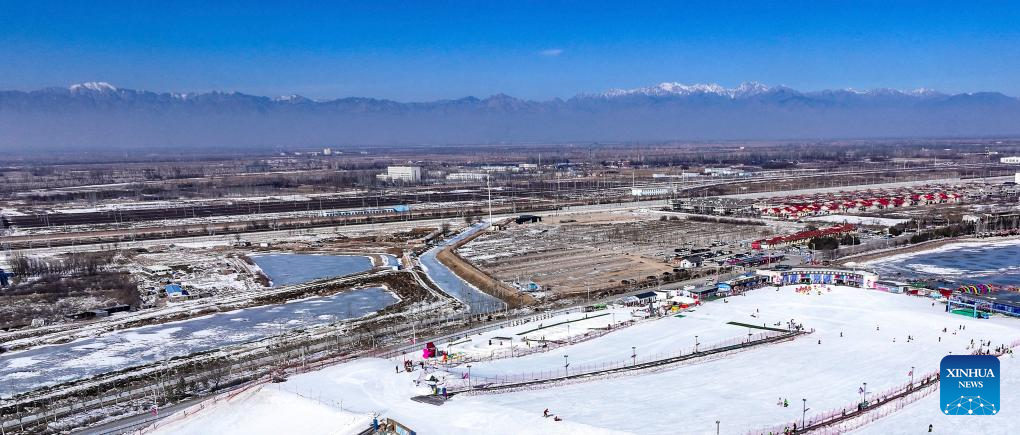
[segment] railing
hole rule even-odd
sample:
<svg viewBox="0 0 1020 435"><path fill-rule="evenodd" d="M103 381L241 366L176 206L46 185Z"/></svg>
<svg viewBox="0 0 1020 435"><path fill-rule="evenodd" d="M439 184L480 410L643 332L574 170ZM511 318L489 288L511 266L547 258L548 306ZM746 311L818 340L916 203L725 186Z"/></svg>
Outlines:
<svg viewBox="0 0 1020 435"><path fill-rule="evenodd" d="M448 380L446 385L448 394L514 389L559 381L573 380L638 370L660 370L704 361L705 357L717 356L754 347L760 345L788 340L805 333L800 331L781 332L766 331L747 337L737 337L710 344L699 344L689 349L675 352L648 354L615 361L574 365L569 364L561 369L553 369L544 371L481 377L469 376L468 370L452 371L456 374L460 374L462 379Z"/></svg>
<svg viewBox="0 0 1020 435"><path fill-rule="evenodd" d="M796 420L784 423L754 428L747 431L747 435L782 434L796 426L798 430L788 432L792 434L813 433L829 435L847 433L891 414L925 397L938 390L940 380L938 370L916 377L920 380L916 385L908 382L876 393L867 393L876 400L865 403L860 402L814 415L804 421ZM1009 350L1020 346L1020 340L1015 340L1007 345L999 347L1000 352L995 352L990 349L984 351L977 349L971 354L988 354L1000 356Z"/></svg>
<svg viewBox="0 0 1020 435"><path fill-rule="evenodd" d="M632 319L617 324L609 328L600 328L587 331L582 336L565 340L534 341L539 344L529 346L512 344L504 348L491 351L487 356L455 356L448 360L446 364L440 364L444 367L451 368L469 363L482 362L521 357L533 354L549 352L561 348L592 340L627 327L641 323Z"/></svg>

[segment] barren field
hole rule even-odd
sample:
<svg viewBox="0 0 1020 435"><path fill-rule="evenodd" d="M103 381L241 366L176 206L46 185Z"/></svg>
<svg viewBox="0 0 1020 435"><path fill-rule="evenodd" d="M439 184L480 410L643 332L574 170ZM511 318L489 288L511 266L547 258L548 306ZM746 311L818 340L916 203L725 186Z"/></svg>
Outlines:
<svg viewBox="0 0 1020 435"><path fill-rule="evenodd" d="M711 247L713 243L729 246L761 236L766 227L688 221L674 215L647 211L635 212L594 213L587 215L570 215L545 218L543 222L519 225L512 224L505 230L485 233L459 249L459 254L488 273L505 282L523 282L532 281L557 294L584 292L589 286L593 290L619 284L623 279L640 279L673 271L674 266L667 262L677 248ZM659 220L666 215L668 220Z"/></svg>

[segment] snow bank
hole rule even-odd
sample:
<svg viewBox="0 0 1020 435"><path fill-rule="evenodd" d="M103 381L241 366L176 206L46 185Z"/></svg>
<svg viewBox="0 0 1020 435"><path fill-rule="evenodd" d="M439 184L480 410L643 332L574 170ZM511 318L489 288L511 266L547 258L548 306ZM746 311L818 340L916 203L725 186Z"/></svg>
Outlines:
<svg viewBox="0 0 1020 435"><path fill-rule="evenodd" d="M190 416L178 414L169 419L179 419L154 430L154 434L195 435L235 433L240 434L329 434L334 435L355 434L368 427L372 419L371 415L353 413L341 409L338 403L321 401L317 398L304 397L294 392L285 391L276 384L266 386L251 394L242 394L227 402L217 403Z"/></svg>

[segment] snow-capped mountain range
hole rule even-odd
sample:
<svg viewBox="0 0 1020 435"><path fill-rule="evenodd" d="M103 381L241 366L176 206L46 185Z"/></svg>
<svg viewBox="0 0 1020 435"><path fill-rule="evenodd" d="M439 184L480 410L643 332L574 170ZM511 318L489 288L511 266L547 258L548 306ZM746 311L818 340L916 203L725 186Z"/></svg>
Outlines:
<svg viewBox="0 0 1020 435"><path fill-rule="evenodd" d="M937 90L926 88L919 88L911 90L901 90L886 88L860 90L851 88L810 92L801 92L785 86L771 86L755 81L741 83L738 87L727 88L715 83L703 83L687 84L676 82L663 82L653 86L628 89L613 88L601 93L584 93L576 95L575 99L596 98L614 98L634 96L659 97L682 97L698 95L711 95L737 99L777 93L796 94L807 96L844 93L865 96L901 96L930 97L947 96ZM106 95L143 94L152 92L137 91L126 89L122 90L107 82L87 82L71 85L67 89L71 94L82 95ZM294 94L270 98L276 102L322 102ZM196 93L166 93L170 97L183 100L202 94ZM59 92L59 88L50 88L38 92ZM513 98L499 93L496 97ZM234 92L226 95L245 95ZM210 94L221 94L216 91Z"/></svg>
<svg viewBox="0 0 1020 435"><path fill-rule="evenodd" d="M924 88L905 91L891 89L802 91L750 81L730 89L716 84L661 83L654 86L580 94L570 98L535 101L499 94L482 99L473 97L425 102L410 102L354 97L318 101L297 95L262 97L235 92L163 93L120 88L105 82L88 82L64 88L50 88L33 91L0 91L0 149L59 149L89 147L128 148L143 146L184 147L272 147L281 145L360 144L498 143L502 142L623 141L971 136L1020 135L1020 99L993 92L947 94Z"/></svg>

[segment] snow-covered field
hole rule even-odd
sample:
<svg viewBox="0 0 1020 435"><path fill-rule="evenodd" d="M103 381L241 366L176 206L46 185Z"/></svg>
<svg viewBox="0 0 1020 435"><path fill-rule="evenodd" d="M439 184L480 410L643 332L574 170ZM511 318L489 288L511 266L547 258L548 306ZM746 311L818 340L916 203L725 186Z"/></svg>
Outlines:
<svg viewBox="0 0 1020 435"><path fill-rule="evenodd" d="M757 348L669 370L623 375L587 382L502 393L456 396L441 407L413 402L410 397L428 392L427 387L414 385L419 373L397 372L401 360L366 359L291 378L284 386L290 391L334 401L344 400L344 410L358 414L375 413L395 419L424 434L445 433L715 433L717 419L722 433L745 433L765 426L800 421L802 400L807 398L808 415L845 407L852 408L860 398L859 389L866 381L870 393L904 385L913 366L918 377L936 370L943 355L967 353L972 340L991 340L994 346L1020 339L1020 320L1001 317L981 320L945 313L943 306L928 299L843 287L819 288L805 294L793 286L776 289L767 288L699 307L682 318L670 317L641 323L595 339L524 357L472 363L472 377L563 369L565 354L573 364L629 359L634 346L639 355L690 350L697 335L701 344L747 336L748 328L726 324L731 321L755 324L785 324L792 319L815 332L792 341ZM456 346L484 353L490 339L536 327L532 323L489 332ZM1019 417L1020 411L1009 405L1020 402L1020 394L1007 379L1004 389L1003 413L993 419L1001 423ZM923 412L911 417L915 409L920 409L938 393L886 419L900 418L911 424L929 418ZM952 427L948 416L931 416L936 427ZM541 416L546 408L564 420L559 422ZM578 316L572 314L540 321L548 324ZM777 406L777 398L789 399L790 407ZM248 412L242 407L235 407L237 414ZM1004 373L1014 366L1003 364ZM282 411L276 418L289 419Z"/></svg>
<svg viewBox="0 0 1020 435"><path fill-rule="evenodd" d="M243 393L229 401L213 404L188 418L181 415L173 421L161 426L152 433L163 434L282 434L291 433L295 434L318 433L335 435L356 434L369 425L372 419L371 415L344 411L340 402L324 401L317 397L304 396L296 392L291 392L275 384L270 384L254 391ZM278 418L282 413L289 418Z"/></svg>

